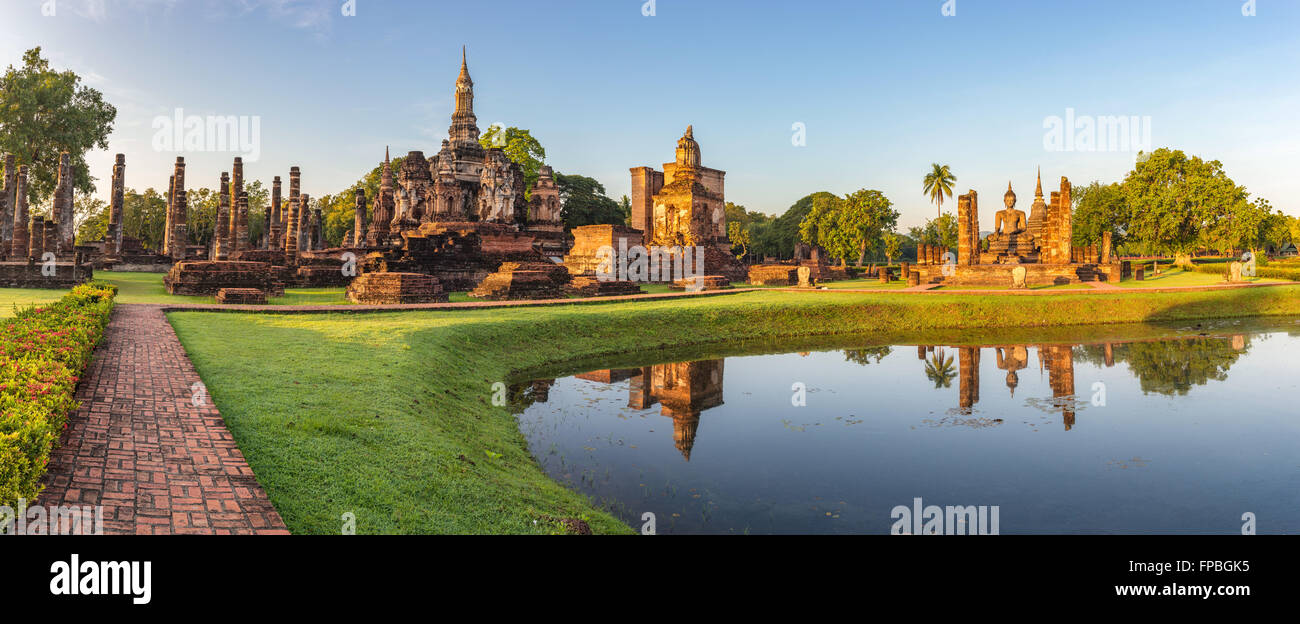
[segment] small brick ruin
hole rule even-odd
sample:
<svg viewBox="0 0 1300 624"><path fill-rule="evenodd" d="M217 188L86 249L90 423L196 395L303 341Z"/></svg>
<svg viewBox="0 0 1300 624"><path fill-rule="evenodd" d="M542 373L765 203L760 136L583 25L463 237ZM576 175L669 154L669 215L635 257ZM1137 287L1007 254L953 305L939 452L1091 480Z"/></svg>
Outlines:
<svg viewBox="0 0 1300 624"><path fill-rule="evenodd" d="M798 283L797 271L798 267L789 265L755 265L748 268L748 281L751 285L762 286L792 286Z"/></svg>
<svg viewBox="0 0 1300 624"><path fill-rule="evenodd" d="M632 295L645 293L637 283L627 281L601 280L593 276L573 276L566 288L567 293L582 297L599 297Z"/></svg>
<svg viewBox="0 0 1300 624"><path fill-rule="evenodd" d="M436 303L444 303L448 301L448 296L443 290L438 280L431 276L417 273L378 272L363 274L352 281L347 290L348 299L354 303L374 305Z"/></svg>
<svg viewBox="0 0 1300 624"><path fill-rule="evenodd" d="M730 279L725 276L700 276L673 281L670 287L674 290L697 292L722 290L732 288Z"/></svg>
<svg viewBox="0 0 1300 624"><path fill-rule="evenodd" d="M247 288L222 288L217 292L216 299L217 303L224 304L262 305L267 303L267 296L265 292L259 289Z"/></svg>
<svg viewBox="0 0 1300 624"><path fill-rule="evenodd" d="M502 265L498 271L487 276L469 296L476 298L496 301L511 300L536 300L565 298L565 288L570 280L570 275L565 267L548 262L530 262L526 263L510 262Z"/></svg>
<svg viewBox="0 0 1300 624"><path fill-rule="evenodd" d="M169 294L209 296L216 295L222 288L246 288L263 290L272 296L282 296L284 291L284 284L277 279L271 265L259 262L235 261L187 261L176 263L164 278L164 284Z"/></svg>

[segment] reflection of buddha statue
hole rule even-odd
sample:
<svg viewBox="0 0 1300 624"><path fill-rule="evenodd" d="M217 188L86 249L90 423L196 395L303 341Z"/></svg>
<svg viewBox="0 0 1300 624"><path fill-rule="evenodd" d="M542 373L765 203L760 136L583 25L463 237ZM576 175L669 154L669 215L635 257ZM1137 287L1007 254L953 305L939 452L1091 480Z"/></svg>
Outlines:
<svg viewBox="0 0 1300 624"><path fill-rule="evenodd" d="M1018 385L1018 371L1026 368L1028 364L1028 356L1027 349L1023 346L1016 346L1012 347L1001 347L995 348L998 369L1007 370L1006 383L1013 398L1015 389Z"/></svg>

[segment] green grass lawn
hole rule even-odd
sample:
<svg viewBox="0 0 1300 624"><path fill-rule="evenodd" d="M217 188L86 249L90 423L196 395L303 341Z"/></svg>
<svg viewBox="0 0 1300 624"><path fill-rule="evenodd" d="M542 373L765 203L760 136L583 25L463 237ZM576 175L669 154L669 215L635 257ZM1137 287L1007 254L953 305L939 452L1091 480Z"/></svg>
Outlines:
<svg viewBox="0 0 1300 624"><path fill-rule="evenodd" d="M1132 278L1123 280L1120 286L1127 288L1146 288L1169 287L1204 286L1224 284L1224 279L1222 275L1202 273L1164 266L1158 275L1151 274L1148 270L1144 280L1140 281ZM1245 278L1246 283L1285 283L1285 280L1258 278ZM1149 263L1145 266L1150 267Z"/></svg>
<svg viewBox="0 0 1300 624"><path fill-rule="evenodd" d="M66 294L69 290L0 288L0 318L11 318L17 310L37 304L49 303L56 301Z"/></svg>
<svg viewBox="0 0 1300 624"><path fill-rule="evenodd" d="M493 384L545 371L547 377L607 366L610 359L640 360L666 349L681 351L660 361L690 358L687 354L783 350L854 336L855 345L957 343L996 329L999 339L1036 342L1109 338L1120 326L1070 327L1078 322L1117 323L1300 314L1300 287L1171 293L1062 294L1028 298L987 295L900 297L883 293L762 291L707 298L486 310L294 315L173 311L169 318L243 453L291 530L298 533L338 533L342 513L355 512L359 531L367 533L545 533L557 530L546 518L586 518L596 532L625 533L631 529L584 498L549 479L534 462L509 410L492 405Z"/></svg>

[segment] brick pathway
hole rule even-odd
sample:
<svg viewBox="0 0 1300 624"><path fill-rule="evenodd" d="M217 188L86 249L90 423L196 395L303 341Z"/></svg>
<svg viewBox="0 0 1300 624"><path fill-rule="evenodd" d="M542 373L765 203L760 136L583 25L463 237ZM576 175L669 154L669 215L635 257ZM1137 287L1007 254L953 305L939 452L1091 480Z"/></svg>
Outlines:
<svg viewBox="0 0 1300 624"><path fill-rule="evenodd" d="M51 460L39 505L104 506L104 534L288 534L287 528L262 489L206 392L198 408L191 401L200 379L158 305L119 305L115 310L105 336L76 395L82 405L72 417Z"/></svg>

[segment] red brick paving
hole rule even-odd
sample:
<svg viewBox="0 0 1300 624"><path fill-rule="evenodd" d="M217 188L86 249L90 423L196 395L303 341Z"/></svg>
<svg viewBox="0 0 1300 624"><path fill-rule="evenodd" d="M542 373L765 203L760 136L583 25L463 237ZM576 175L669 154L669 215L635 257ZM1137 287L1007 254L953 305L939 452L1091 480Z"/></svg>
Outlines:
<svg viewBox="0 0 1300 624"><path fill-rule="evenodd" d="M194 405L194 390L200 379L159 306L119 305L114 312L105 336L76 394L81 406L72 417L51 459L39 505L103 506L104 534L285 534L289 533L230 435L219 412L204 391L200 405Z"/></svg>

